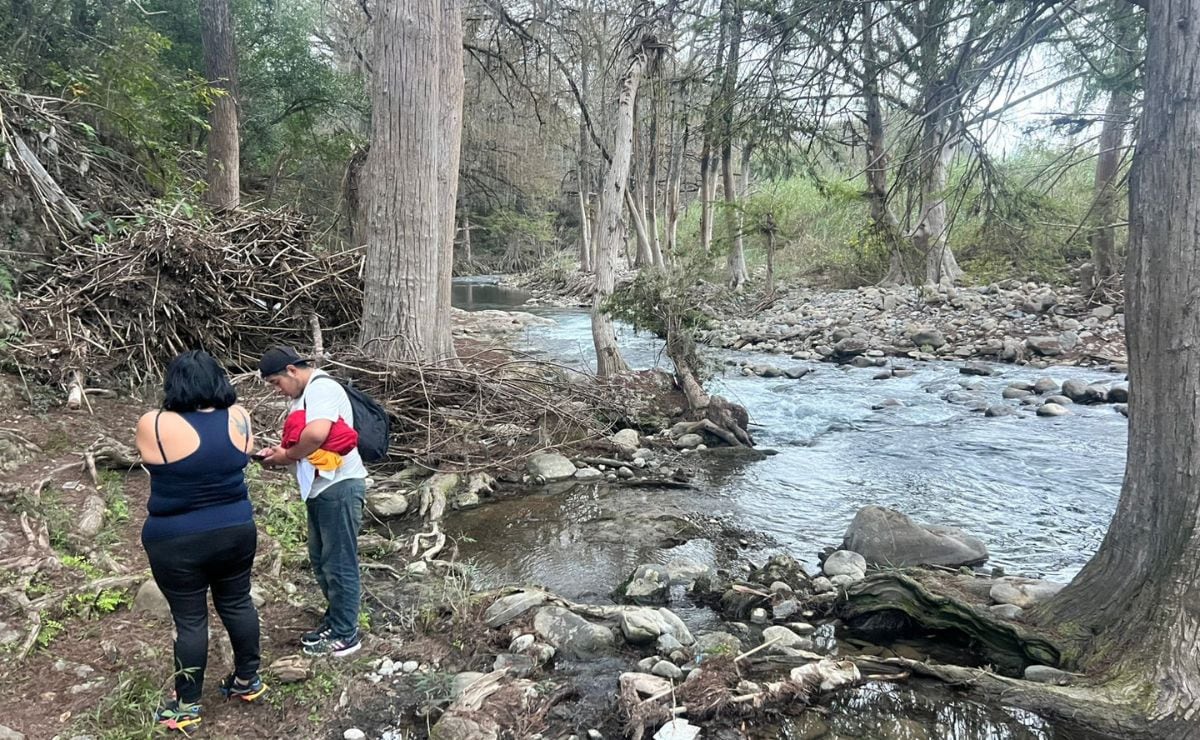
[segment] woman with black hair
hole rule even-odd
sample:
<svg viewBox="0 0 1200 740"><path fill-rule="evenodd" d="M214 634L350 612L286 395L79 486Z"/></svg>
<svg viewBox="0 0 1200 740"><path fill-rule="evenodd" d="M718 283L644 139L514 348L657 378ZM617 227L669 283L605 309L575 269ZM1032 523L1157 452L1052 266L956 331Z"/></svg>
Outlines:
<svg viewBox="0 0 1200 740"><path fill-rule="evenodd" d="M166 728L186 731L201 722L200 700L208 654L208 589L212 589L213 603L229 635L235 658L235 672L220 682L223 695L249 702L260 698L266 689L258 674L260 641L259 620L249 590L257 537L244 472L253 443L249 415L240 405L225 371L209 353L197 349L177 356L167 368L162 408L142 415L137 425L137 447L152 479L147 518L141 535L154 578L169 604L177 634L174 646L176 695L159 709L155 719Z"/></svg>

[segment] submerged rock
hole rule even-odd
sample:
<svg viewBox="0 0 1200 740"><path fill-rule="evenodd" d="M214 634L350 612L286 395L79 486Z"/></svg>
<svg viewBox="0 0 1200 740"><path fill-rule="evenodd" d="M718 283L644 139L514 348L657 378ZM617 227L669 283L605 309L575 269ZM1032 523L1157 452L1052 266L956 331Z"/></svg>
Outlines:
<svg viewBox="0 0 1200 740"><path fill-rule="evenodd" d="M868 506L859 510L844 536L843 549L861 554L869 564L898 567L927 564L948 566L975 565L986 561L988 557L987 547L979 540L956 528L918 524L901 512L877 506Z"/></svg>

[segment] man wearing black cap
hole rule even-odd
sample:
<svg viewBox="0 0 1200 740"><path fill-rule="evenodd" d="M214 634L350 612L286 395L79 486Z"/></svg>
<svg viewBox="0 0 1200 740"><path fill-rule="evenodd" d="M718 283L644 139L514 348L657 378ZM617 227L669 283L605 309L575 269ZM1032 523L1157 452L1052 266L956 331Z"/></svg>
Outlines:
<svg viewBox="0 0 1200 740"><path fill-rule="evenodd" d="M340 466L333 470L317 470L306 458L322 446L334 424L340 419L353 427L353 408L342 385L326 373L309 365L312 360L300 356L293 348L277 346L266 351L259 363L260 376L291 401L289 413L304 410L306 422L298 442L288 448L268 447L258 453L263 465L293 467L307 511L309 556L318 582L327 601L326 613L320 624L301 638L305 654L346 656L362 647L357 627L361 591L357 550L357 537L361 524L367 472L356 448L344 455Z"/></svg>

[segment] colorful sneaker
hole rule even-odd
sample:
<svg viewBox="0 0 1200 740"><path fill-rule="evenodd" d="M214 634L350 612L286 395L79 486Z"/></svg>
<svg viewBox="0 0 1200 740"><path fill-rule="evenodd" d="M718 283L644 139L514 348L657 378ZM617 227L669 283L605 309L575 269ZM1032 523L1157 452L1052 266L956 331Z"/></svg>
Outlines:
<svg viewBox="0 0 1200 740"><path fill-rule="evenodd" d="M306 647L316 645L331 638L333 634L332 628L323 623L314 629L303 634L300 639L302 645Z"/></svg>
<svg viewBox="0 0 1200 740"><path fill-rule="evenodd" d="M201 724L201 704L195 704L187 705L181 704L176 698L165 702L155 713L155 719L156 723L170 730L182 732L185 736L189 734L189 729L196 729Z"/></svg>
<svg viewBox="0 0 1200 740"><path fill-rule="evenodd" d="M304 647L303 652L311 656L324 656L343 657L351 654L361 649L361 639L357 632L350 637L337 639L329 638L317 644Z"/></svg>
<svg viewBox="0 0 1200 740"><path fill-rule="evenodd" d="M268 686L261 680L260 676L255 675L253 679L244 684L236 679L236 674L231 674L222 680L219 686L222 695L227 699L235 698L248 703L256 701L267 692Z"/></svg>

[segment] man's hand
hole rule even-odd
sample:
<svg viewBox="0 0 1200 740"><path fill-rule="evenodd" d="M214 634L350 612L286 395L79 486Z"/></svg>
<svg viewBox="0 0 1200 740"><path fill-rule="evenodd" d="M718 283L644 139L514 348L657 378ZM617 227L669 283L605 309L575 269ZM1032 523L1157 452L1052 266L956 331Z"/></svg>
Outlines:
<svg viewBox="0 0 1200 740"><path fill-rule="evenodd" d="M283 448L278 446L264 448L256 453L256 457L264 466L273 467L278 467L288 465L297 461L288 458Z"/></svg>

